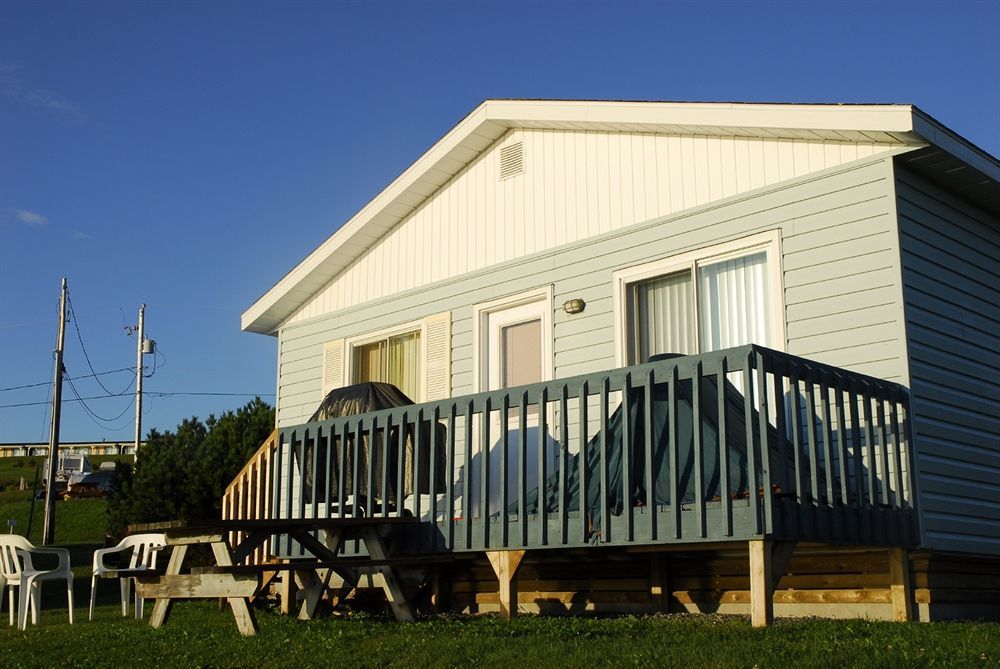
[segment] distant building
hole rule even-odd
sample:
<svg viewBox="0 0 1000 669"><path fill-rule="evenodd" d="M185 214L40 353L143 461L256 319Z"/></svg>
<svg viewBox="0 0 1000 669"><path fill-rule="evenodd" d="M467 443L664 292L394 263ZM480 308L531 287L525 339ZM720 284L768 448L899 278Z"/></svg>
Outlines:
<svg viewBox="0 0 1000 669"><path fill-rule="evenodd" d="M134 453L134 443L122 441L111 442L103 441L101 442L61 442L59 448L61 454L69 455L73 454L94 456L105 455L130 455ZM47 457L49 447L48 443L39 443L12 442L8 443L0 443L0 457L34 456Z"/></svg>

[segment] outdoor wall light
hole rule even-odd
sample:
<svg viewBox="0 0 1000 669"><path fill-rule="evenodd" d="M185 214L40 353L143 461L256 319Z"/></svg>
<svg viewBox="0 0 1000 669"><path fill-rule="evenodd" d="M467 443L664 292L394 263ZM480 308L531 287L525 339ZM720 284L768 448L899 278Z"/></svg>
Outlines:
<svg viewBox="0 0 1000 669"><path fill-rule="evenodd" d="M568 314L577 314L584 311L586 304L582 299L577 298L566 301L563 305L564 311Z"/></svg>

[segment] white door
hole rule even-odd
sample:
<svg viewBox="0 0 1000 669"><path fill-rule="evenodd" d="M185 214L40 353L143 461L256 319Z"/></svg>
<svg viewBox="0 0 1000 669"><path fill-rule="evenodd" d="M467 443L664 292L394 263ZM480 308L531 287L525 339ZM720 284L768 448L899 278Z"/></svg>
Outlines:
<svg viewBox="0 0 1000 669"><path fill-rule="evenodd" d="M552 344L551 313L548 299L492 309L483 315L481 326L483 336L481 349L484 355L481 377L481 390L499 390L551 380L552 370ZM518 479L520 430L519 397L510 397L510 408L507 421L508 434L507 445L507 501L510 506L518 501ZM489 511L491 515L500 511L501 499L499 482L502 451L500 441L502 416L500 411L493 411L491 417ZM539 419L537 406L530 406L525 417L526 463L526 489L531 490L538 486ZM547 468L552 473L557 463L558 446L553 440L548 439ZM473 505L478 509L478 480L473 480Z"/></svg>

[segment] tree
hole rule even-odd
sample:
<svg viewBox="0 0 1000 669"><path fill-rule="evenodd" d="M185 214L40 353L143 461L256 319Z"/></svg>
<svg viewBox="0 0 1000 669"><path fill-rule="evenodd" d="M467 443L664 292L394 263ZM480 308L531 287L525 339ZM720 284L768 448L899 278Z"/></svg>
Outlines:
<svg viewBox="0 0 1000 669"><path fill-rule="evenodd" d="M219 417L211 416L203 423L195 417L183 420L173 432L151 430L137 457L134 470L117 469L108 500L108 531L115 536L122 535L129 524L179 519L188 520L221 518L221 497L227 485L272 431L274 424L274 409L258 397L244 406L234 411L227 411Z"/></svg>

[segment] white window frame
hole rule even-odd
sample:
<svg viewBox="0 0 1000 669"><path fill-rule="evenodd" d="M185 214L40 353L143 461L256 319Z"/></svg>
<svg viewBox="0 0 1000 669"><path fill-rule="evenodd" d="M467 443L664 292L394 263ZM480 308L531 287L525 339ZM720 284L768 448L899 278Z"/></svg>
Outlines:
<svg viewBox="0 0 1000 669"><path fill-rule="evenodd" d="M542 381L549 381L553 379L554 364L553 359L553 330L552 325L553 303L553 285L544 287L508 296L473 306L473 377L473 386L478 393L490 390L488 373L490 352L489 333L489 318L491 314L523 306L544 303L541 328L542 332Z"/></svg>
<svg viewBox="0 0 1000 669"><path fill-rule="evenodd" d="M345 338L344 384L349 385L354 383L355 348L395 336L415 332L420 332L419 356L420 354L419 397L410 399L418 403L422 401L426 394L426 322L422 319L386 328L381 330L352 337Z"/></svg>
<svg viewBox="0 0 1000 669"><path fill-rule="evenodd" d="M771 306L771 324L775 341L768 344L778 350L784 351L786 347L784 296L780 229L770 231L741 238L658 259L638 265L617 270L612 274L615 329L615 345L616 365L622 367L628 364L630 343L628 339L628 289L631 284L644 280L687 270L691 272L692 281L697 282L697 266L766 251L769 299ZM698 305L695 299L694 323L698 323Z"/></svg>

